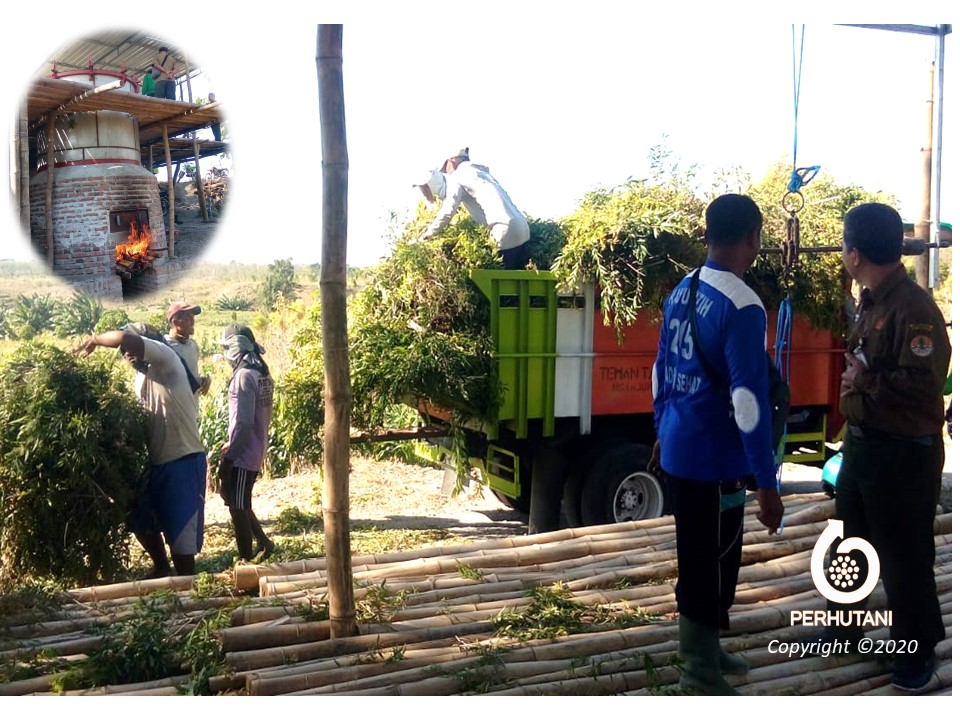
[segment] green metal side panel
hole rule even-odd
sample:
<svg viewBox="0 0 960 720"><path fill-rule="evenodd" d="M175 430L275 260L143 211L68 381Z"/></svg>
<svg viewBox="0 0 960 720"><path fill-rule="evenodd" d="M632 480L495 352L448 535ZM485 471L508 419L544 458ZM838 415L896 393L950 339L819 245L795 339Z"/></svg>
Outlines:
<svg viewBox="0 0 960 720"><path fill-rule="evenodd" d="M500 421L509 423L518 438L527 438L529 420L534 419L544 420L544 435L552 435L554 430L557 312L556 280L552 273L530 271L476 270L470 276L490 302L490 329L500 382L505 390L499 416ZM496 429L487 434L496 438Z"/></svg>

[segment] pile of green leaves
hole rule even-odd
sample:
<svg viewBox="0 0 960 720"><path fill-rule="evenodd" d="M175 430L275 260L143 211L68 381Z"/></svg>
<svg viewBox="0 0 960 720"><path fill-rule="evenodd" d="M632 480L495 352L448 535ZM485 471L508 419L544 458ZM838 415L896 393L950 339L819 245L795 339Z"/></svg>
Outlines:
<svg viewBox="0 0 960 720"><path fill-rule="evenodd" d="M374 270L366 288L357 296L352 308L353 325L350 330L351 377L354 425L368 430L382 426L391 405L425 400L467 417L493 418L499 405L500 387L493 370L492 345L487 331L490 306L468 275L472 269L501 267L488 232L463 214L438 236L427 241L417 241L431 213L421 206L421 212L396 242L393 254Z"/></svg>
<svg viewBox="0 0 960 720"><path fill-rule="evenodd" d="M115 355L82 359L48 344L33 341L24 343L0 365L0 508L0 582L50 577L82 586L121 578L128 558L128 535L125 525L129 502L147 465L145 418Z"/></svg>
<svg viewBox="0 0 960 720"><path fill-rule="evenodd" d="M603 312L605 321L619 329L633 323L642 308L659 308L663 299L689 270L703 262L706 253L701 238L705 203L680 183L652 184L642 181L629 181L617 187L592 191L583 198L579 208L562 222L567 240L553 266L561 287L573 288L582 283L593 283L597 290L598 308Z"/></svg>
<svg viewBox="0 0 960 720"><path fill-rule="evenodd" d="M102 642L90 653L89 658L62 675L57 684L59 690L139 683L187 674L190 678L180 690L186 695L210 695L209 678L224 673L226 666L217 630L229 626L231 607L205 612L198 618L188 618L178 597L170 592L158 592L137 601L129 618L98 629Z"/></svg>
<svg viewBox="0 0 960 720"><path fill-rule="evenodd" d="M588 606L574 600L571 592L563 583L558 582L551 586L537 586L527 593L531 603L522 607L503 609L494 619L494 626L499 636L523 640L529 640L560 637L585 632L598 626L624 627L646 624L652 619L628 611L618 612L601 605Z"/></svg>
<svg viewBox="0 0 960 720"><path fill-rule="evenodd" d="M462 211L437 238L419 240L437 210L422 203L412 221L396 231L391 254L368 273L366 286L351 300L349 337L354 428L370 431L389 425L398 405L416 405L424 401L451 413L455 456L463 469L463 428L496 418L501 396L489 330L489 303L470 279L472 270L502 268L490 233ZM765 218L763 244L779 248L784 238L786 213L781 204L791 169L785 164L776 165L755 184L739 171L720 173L706 198L695 184L695 172L670 163L670 153L655 148L651 155L652 178L589 191L573 213L557 222L529 218L531 267L554 272L560 288L570 290L590 283L596 287L598 309L618 333L634 322L640 312L658 313L663 301L685 274L705 261L704 216L709 199L725 192L743 192L756 199ZM313 445L318 459L323 412L322 352L318 317L308 325L308 339L297 341L299 358L283 383L275 426L284 428L275 445L294 455ZM848 281L838 253L805 254L790 276L795 312L838 334L844 331L844 310L850 301ZM845 211L861 202L875 200L896 204L891 198L839 183L823 173L802 191L807 204L799 212L802 245L839 245ZM745 278L772 311L787 294L780 254L763 254Z"/></svg>

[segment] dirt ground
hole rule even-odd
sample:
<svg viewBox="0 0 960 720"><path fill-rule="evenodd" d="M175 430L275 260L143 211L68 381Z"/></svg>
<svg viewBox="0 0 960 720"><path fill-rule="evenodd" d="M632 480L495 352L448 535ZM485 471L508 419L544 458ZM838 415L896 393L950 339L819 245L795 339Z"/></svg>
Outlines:
<svg viewBox="0 0 960 720"><path fill-rule="evenodd" d="M464 539L480 539L524 534L527 529L527 516L505 506L489 491L475 484L456 497L450 497L441 492L443 470L354 456L351 464L350 487L350 515L352 523L382 528L423 529L444 529ZM280 478L259 478L254 486L253 507L262 522L274 520L284 508L295 507L308 514L321 512L319 472L311 472ZM229 523L229 513L218 497L208 496L205 514L207 524Z"/></svg>
<svg viewBox="0 0 960 720"><path fill-rule="evenodd" d="M199 197L187 186L182 185L176 192L175 216L176 244L175 248L177 256L193 262L199 262L211 246L219 226L216 216L210 218L208 223L203 222L199 204Z"/></svg>

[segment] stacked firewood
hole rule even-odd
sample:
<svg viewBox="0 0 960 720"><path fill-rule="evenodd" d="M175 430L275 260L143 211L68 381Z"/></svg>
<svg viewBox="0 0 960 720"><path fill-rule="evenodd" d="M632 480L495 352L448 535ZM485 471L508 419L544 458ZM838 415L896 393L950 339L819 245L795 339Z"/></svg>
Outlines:
<svg viewBox="0 0 960 720"><path fill-rule="evenodd" d="M132 255L127 255L122 258L116 260L115 273L125 280L129 280L149 268L156 259L163 257L166 252L166 248L155 248L151 247L143 252Z"/></svg>
<svg viewBox="0 0 960 720"><path fill-rule="evenodd" d="M203 183L204 196L212 203L214 207L219 208L223 205L227 197L229 182L229 176L223 175L211 178L208 174Z"/></svg>
<svg viewBox="0 0 960 720"><path fill-rule="evenodd" d="M352 564L360 632L353 637L330 638L330 621L323 619L328 590L324 558L268 566L238 565L229 577L236 592L256 592L258 596L230 606L226 597L199 597L191 592L194 578L174 578L70 591L74 604L41 624L10 622L0 633L0 659L19 652L44 650L43 658L82 657L96 645L89 628L123 619L139 596L162 588L182 598L182 621L211 607L233 607L230 626L218 632L226 671L209 679L211 691L230 694L505 695L677 694L676 549L672 517L658 519L374 555L356 555ZM771 645L806 639L819 631L791 623L791 611L823 610L826 606L811 577L811 557L814 545L834 513L834 503L818 494L785 498L785 529L771 537L754 517L755 501L748 502L742 564L730 628L721 641L726 651L741 653L752 667L745 677L729 679L743 695L845 695L890 693L888 655L798 655L771 651ZM936 519L936 581L948 638L935 649L940 659L930 694L952 692L952 516L942 512ZM598 619L552 636L515 634L505 630L505 613L515 627L536 602L536 590L561 588L571 606L592 610L587 616ZM177 676L145 683L75 691L80 694L174 694L187 680ZM0 684L0 694L50 693L54 674ZM882 611L887 603L881 583L872 593L868 609ZM866 634L877 642L888 639L888 629L879 626Z"/></svg>

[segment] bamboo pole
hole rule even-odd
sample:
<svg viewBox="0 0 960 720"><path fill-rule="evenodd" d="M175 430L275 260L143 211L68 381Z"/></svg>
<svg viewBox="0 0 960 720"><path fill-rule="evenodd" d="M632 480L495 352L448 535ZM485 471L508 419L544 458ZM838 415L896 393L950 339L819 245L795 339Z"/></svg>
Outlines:
<svg viewBox="0 0 960 720"><path fill-rule="evenodd" d="M72 599L82 603L136 597L149 594L158 590L170 590L181 591L194 589L195 576L170 576L170 577L147 580L134 581L101 586L95 586L66 591Z"/></svg>
<svg viewBox="0 0 960 720"><path fill-rule="evenodd" d="M55 111L49 118L46 129L47 154L46 159L46 166L47 176L45 200L46 246L46 258L48 267L53 270L55 258L54 243L53 210L54 177L56 125L58 115Z"/></svg>
<svg viewBox="0 0 960 720"><path fill-rule="evenodd" d="M347 153L342 68L342 25L318 25L316 61L319 87L322 158L322 258L321 281L322 337L324 360L325 413L323 448L324 483L323 488L324 531L330 577L330 604L331 634L335 639L357 634L351 571L349 506L349 452L351 404L346 311L346 274L348 157Z"/></svg>
<svg viewBox="0 0 960 720"><path fill-rule="evenodd" d="M206 199L204 191L204 187L200 165L199 143L195 140L193 144L196 172L195 178L196 182L196 186L200 204L201 220L204 224L209 222L209 218L207 210Z"/></svg>
<svg viewBox="0 0 960 720"><path fill-rule="evenodd" d="M922 177L919 216L915 225L915 237L929 243L934 234L931 228L933 150L934 136L935 77L936 63L931 61L929 75L929 94L925 102L927 109L925 128L925 138L921 150L921 161ZM930 249L915 257L916 282L927 291L931 291L929 267Z"/></svg>
<svg viewBox="0 0 960 720"><path fill-rule="evenodd" d="M165 122L162 127L166 169L167 176L168 200L168 215L167 219L168 227L168 258L175 258L175 179L172 168L170 144L168 126Z"/></svg>
<svg viewBox="0 0 960 720"><path fill-rule="evenodd" d="M545 545L555 542L585 539L624 532L636 532L638 538L647 537L653 534L673 535L673 517L663 517L649 520L599 526L571 528L534 535L496 539L454 546L438 546L381 554L358 555L354 559L354 564L375 564L382 565L388 562L397 562L442 556L457 556L491 550L502 550ZM235 569L235 584L238 589L249 590L257 587L257 580L261 577L305 573L326 569L326 558L315 558L268 566L258 565L238 565Z"/></svg>
<svg viewBox="0 0 960 720"><path fill-rule="evenodd" d="M488 622L476 622L464 625L430 628L419 632L394 629L390 632L380 632L344 638L338 638L296 645L259 650L225 653L225 661L235 672L282 665L292 662L297 662L358 652L363 652L415 642L491 631L492 625Z"/></svg>
<svg viewBox="0 0 960 720"><path fill-rule="evenodd" d="M19 209L19 215L21 227L28 238L31 234L30 229L31 213L30 190L29 186L30 176L29 147L29 136L27 110L26 105L21 103L19 111L19 128L17 134L17 166Z"/></svg>

